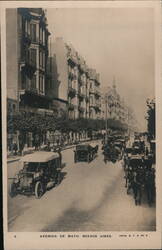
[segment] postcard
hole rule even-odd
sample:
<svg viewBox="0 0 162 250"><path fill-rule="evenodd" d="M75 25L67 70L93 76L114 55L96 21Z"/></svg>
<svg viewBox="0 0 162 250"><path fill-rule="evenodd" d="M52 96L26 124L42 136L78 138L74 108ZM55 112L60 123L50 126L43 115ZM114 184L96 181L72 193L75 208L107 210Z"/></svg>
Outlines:
<svg viewBox="0 0 162 250"><path fill-rule="evenodd" d="M0 6L1 14L2 110L3 136L3 202L4 238L5 250L76 249L161 249L161 231L162 199L161 195L162 127L161 35L161 7L159 1L27 1L1 1Z"/></svg>

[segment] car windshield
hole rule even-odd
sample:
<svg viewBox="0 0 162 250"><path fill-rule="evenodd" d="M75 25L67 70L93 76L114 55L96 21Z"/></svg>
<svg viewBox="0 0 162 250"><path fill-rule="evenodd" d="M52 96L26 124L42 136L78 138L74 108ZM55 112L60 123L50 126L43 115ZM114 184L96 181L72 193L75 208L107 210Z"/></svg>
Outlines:
<svg viewBox="0 0 162 250"><path fill-rule="evenodd" d="M46 163L40 163L40 164L36 162L28 162L30 163L25 163L24 166L24 170L30 172L36 172L40 170L40 168L42 168L46 166Z"/></svg>
<svg viewBox="0 0 162 250"><path fill-rule="evenodd" d="M75 148L78 150L87 150L89 147L89 145L79 145Z"/></svg>

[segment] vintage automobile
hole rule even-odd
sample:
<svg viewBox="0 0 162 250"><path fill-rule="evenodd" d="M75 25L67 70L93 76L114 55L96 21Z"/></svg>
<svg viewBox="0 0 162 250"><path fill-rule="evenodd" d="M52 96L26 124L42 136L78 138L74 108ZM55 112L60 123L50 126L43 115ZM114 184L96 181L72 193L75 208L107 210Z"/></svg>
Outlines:
<svg viewBox="0 0 162 250"><path fill-rule="evenodd" d="M107 143L109 144L105 144L103 148L104 162L107 163L105 162L110 161L114 163L118 160L119 160L121 153L121 149L118 147L114 145L116 144L112 143Z"/></svg>
<svg viewBox="0 0 162 250"><path fill-rule="evenodd" d="M35 194L35 198L40 198L44 194L46 190L60 183L61 179L61 162L60 155L57 153L51 152L47 152L39 151L41 152L36 152L32 154L22 157L20 161L22 163L23 167L14 177L10 186L10 193L11 197L13 197L18 194Z"/></svg>
<svg viewBox="0 0 162 250"><path fill-rule="evenodd" d="M74 161L75 163L79 161L84 161L88 162L92 161L95 157L98 151L98 145L90 144L81 144L76 146L76 150L74 150Z"/></svg>

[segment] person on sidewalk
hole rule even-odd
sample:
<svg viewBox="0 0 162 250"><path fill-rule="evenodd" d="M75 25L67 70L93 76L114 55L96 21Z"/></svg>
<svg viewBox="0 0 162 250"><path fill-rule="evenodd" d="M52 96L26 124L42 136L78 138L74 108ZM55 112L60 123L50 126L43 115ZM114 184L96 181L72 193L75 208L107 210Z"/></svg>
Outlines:
<svg viewBox="0 0 162 250"><path fill-rule="evenodd" d="M18 148L16 141L13 145L14 156L15 155L16 157Z"/></svg>

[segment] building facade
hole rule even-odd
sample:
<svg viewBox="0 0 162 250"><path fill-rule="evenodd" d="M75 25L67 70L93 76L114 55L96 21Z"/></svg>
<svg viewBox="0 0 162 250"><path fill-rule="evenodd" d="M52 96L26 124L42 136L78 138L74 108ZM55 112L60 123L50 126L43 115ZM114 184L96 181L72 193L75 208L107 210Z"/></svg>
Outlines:
<svg viewBox="0 0 162 250"><path fill-rule="evenodd" d="M106 93L104 94L102 94L101 103L101 109L102 119L105 119L107 116L107 119L119 120L123 124L128 122L128 109L125 103L123 98L121 98L121 97L117 91L115 83L115 81L112 86L112 87L109 86Z"/></svg>
<svg viewBox="0 0 162 250"><path fill-rule="evenodd" d="M20 8L16 9L6 9L6 44L7 48L6 52L7 60L7 96L8 114L17 111L23 111L37 113L53 113L52 108L52 102L50 97L48 88L50 87L48 83L50 75L47 74L47 65L49 52L48 49L48 39L50 34L48 30L46 15L44 10L40 8ZM25 142L28 147L33 145L32 133L25 133ZM8 138L13 137L10 141L16 140L17 135L10 135L9 133Z"/></svg>
<svg viewBox="0 0 162 250"><path fill-rule="evenodd" d="M55 72L53 81L56 83L55 88L55 93L57 92L59 98L65 101L67 101L68 105L68 113L69 119L88 118L95 119L99 119L101 112L100 83L99 78L99 74L97 74L95 70L89 69L85 61L72 46L65 43L62 38L57 38L53 44L52 55L55 61Z"/></svg>

